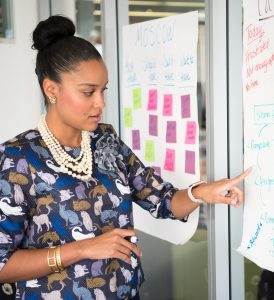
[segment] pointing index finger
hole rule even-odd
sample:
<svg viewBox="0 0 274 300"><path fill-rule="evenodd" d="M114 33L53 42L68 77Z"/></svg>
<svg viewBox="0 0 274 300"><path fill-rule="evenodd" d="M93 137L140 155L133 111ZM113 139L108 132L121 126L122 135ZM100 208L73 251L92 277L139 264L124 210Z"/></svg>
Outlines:
<svg viewBox="0 0 274 300"><path fill-rule="evenodd" d="M244 171L244 172L237 176L231 179L231 183L236 184L244 180L247 175L250 174L251 170L252 172L252 167L249 167L249 168Z"/></svg>

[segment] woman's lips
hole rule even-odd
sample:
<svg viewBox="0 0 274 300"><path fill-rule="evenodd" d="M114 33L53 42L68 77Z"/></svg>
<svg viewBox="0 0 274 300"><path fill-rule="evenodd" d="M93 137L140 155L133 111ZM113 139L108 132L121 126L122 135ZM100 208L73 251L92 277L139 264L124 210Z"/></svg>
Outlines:
<svg viewBox="0 0 274 300"><path fill-rule="evenodd" d="M89 120L90 119L93 121L98 123L98 121L99 123L101 119L101 115L92 115L94 116L89 116Z"/></svg>

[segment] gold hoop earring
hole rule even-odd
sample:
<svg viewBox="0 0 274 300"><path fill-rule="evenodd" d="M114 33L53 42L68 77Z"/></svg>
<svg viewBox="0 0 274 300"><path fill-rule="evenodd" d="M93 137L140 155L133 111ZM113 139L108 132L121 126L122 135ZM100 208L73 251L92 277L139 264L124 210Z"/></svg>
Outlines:
<svg viewBox="0 0 274 300"><path fill-rule="evenodd" d="M56 104L57 100L58 99L54 96L52 96L48 98L51 104Z"/></svg>

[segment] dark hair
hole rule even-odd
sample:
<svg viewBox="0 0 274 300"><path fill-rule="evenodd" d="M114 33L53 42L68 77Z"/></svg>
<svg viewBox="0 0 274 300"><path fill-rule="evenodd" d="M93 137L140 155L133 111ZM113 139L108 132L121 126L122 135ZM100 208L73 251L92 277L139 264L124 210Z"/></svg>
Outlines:
<svg viewBox="0 0 274 300"><path fill-rule="evenodd" d="M95 59L99 60L102 59L101 55L91 43L81 38L74 36L75 32L75 26L71 20L61 15L54 15L56 16L51 16L46 20L39 22L33 33L33 42L32 49L37 49L38 51L36 62L36 67L35 71L38 77L39 84L44 95L45 96L43 89L43 82L46 77L60 84L60 73L74 71L80 62ZM47 104L46 98L45 103Z"/></svg>

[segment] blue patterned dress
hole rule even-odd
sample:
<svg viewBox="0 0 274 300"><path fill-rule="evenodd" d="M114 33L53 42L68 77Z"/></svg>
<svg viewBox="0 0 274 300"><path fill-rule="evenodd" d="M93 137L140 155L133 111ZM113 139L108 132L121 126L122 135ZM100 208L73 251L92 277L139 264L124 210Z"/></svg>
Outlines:
<svg viewBox="0 0 274 300"><path fill-rule="evenodd" d="M5 143L0 146L0 270L17 249L38 249L62 244L97 236L114 228L133 228L132 200L152 214L156 218L174 218L170 209L170 201L176 190L170 183L166 183L156 174L152 168L146 168L130 149L119 139L112 126L105 124L100 124L95 131L90 133L92 142L93 158L93 176L90 181L85 182L60 172L51 154L45 145L38 131L30 130ZM139 259L134 257L132 266L116 258L98 260L88 259L80 261L67 267L64 271L28 281L17 282L16 298L21 299L101 299L129 299L135 296L144 280L143 273ZM76 157L79 153L79 148L66 148L66 151Z"/></svg>

